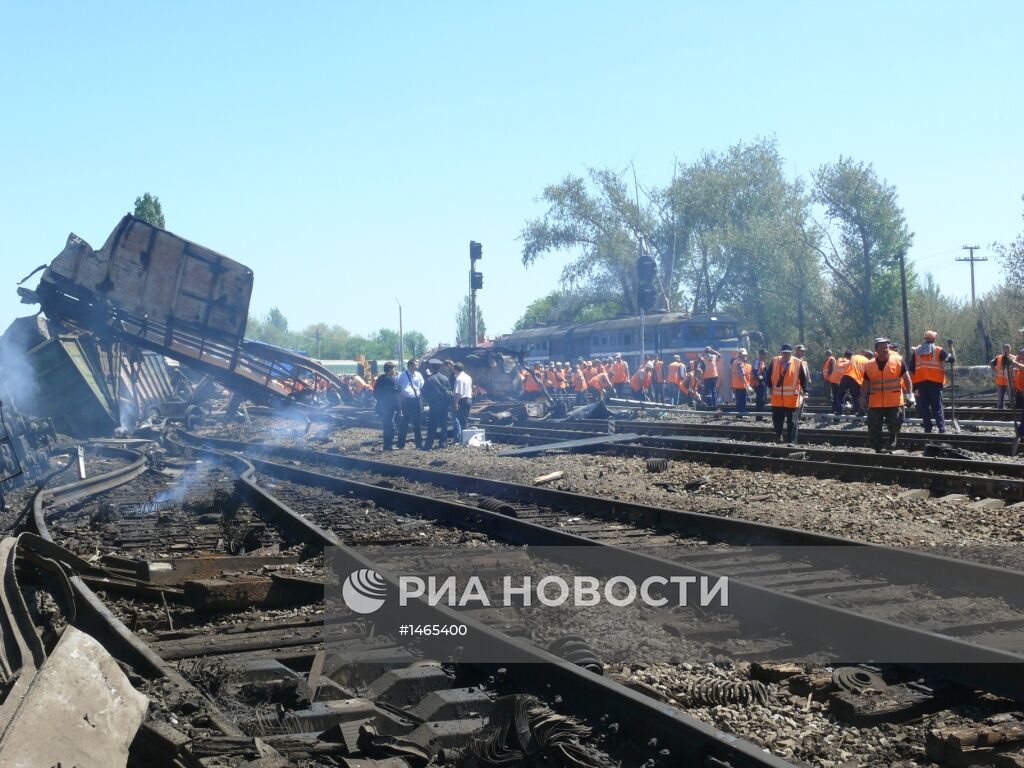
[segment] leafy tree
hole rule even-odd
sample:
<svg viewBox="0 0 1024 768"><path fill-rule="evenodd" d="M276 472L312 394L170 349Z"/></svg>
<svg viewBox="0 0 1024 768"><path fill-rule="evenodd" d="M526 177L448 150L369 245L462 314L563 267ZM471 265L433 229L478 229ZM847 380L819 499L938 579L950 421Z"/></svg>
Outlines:
<svg viewBox="0 0 1024 768"><path fill-rule="evenodd" d="M643 205L639 201L639 187L635 185L631 193L624 173L607 170L590 169L588 181L570 174L559 184L547 187L541 198L550 205L544 216L528 222L519 237L523 241L522 262L527 267L543 256L554 251L569 251L576 254L563 270L560 281L565 292L602 296L607 301L615 303L621 312L637 313L635 265L643 240L653 247L655 259L659 262L662 306L670 307L674 298L671 255L660 251L661 242L655 242L650 238L656 227L656 206L646 193Z"/></svg>
<svg viewBox="0 0 1024 768"><path fill-rule="evenodd" d="M530 303L522 316L517 321L513 329L519 330L542 325L576 322L588 322L613 318L619 306L618 302L605 300L600 297L559 291L555 291Z"/></svg>
<svg viewBox="0 0 1024 768"><path fill-rule="evenodd" d="M152 225L162 229L165 228L165 221L161 205L159 199L147 192L142 196L135 199L134 216Z"/></svg>
<svg viewBox="0 0 1024 768"><path fill-rule="evenodd" d="M404 344L406 357L421 357L426 351L428 347L428 340L421 332L415 331L408 331L404 333Z"/></svg>
<svg viewBox="0 0 1024 768"><path fill-rule="evenodd" d="M891 308L899 305L899 253L908 251L913 239L897 201L895 188L878 178L871 165L840 157L837 162L823 165L812 175L814 200L824 208L825 222L813 224L820 243L815 246L828 272L841 308L850 313L855 331L866 337L876 330L879 317L891 320Z"/></svg>
<svg viewBox="0 0 1024 768"><path fill-rule="evenodd" d="M458 308L456 316L456 346L476 346L477 340L473 338L472 319L469 296L466 296ZM477 333L480 337L485 336L486 328L480 307L478 303L476 307L477 323Z"/></svg>
<svg viewBox="0 0 1024 768"><path fill-rule="evenodd" d="M992 243L992 247L996 252L1001 266L1005 273L1010 284L1016 288L1019 293L1024 292L1024 231L1014 241L1008 244ZM1024 194L1021 199L1024 201Z"/></svg>

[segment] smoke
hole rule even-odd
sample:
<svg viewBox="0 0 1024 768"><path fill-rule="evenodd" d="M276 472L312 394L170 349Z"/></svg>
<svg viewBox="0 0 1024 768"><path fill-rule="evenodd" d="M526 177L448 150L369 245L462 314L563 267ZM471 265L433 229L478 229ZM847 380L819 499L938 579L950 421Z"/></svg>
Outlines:
<svg viewBox="0 0 1024 768"><path fill-rule="evenodd" d="M17 409L30 411L39 393L35 373L26 354L27 350L46 340L37 324L37 316L16 319L0 338L0 397Z"/></svg>

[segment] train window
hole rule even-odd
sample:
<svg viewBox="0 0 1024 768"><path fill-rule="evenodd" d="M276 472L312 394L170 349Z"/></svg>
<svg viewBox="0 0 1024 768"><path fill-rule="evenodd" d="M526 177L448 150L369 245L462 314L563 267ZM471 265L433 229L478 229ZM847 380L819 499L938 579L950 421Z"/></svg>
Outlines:
<svg viewBox="0 0 1024 768"><path fill-rule="evenodd" d="M628 347L631 343L631 334L624 334L623 337L623 342L624 346Z"/></svg>
<svg viewBox="0 0 1024 768"><path fill-rule="evenodd" d="M736 328L734 324L728 323L717 323L716 328L715 339L725 339L734 338L736 334Z"/></svg>
<svg viewBox="0 0 1024 768"><path fill-rule="evenodd" d="M710 328L708 324L704 323L692 323L685 326L685 339L690 342L698 342L702 343L709 339L709 334Z"/></svg>

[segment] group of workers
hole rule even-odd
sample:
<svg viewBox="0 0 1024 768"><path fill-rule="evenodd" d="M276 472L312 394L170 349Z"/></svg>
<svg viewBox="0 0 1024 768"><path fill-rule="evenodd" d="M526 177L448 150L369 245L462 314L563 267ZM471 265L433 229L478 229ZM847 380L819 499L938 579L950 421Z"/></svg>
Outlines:
<svg viewBox="0 0 1024 768"><path fill-rule="evenodd" d="M383 421L383 450L393 450L397 431L397 449L404 449L411 426L415 448L430 451L436 440L439 448L446 448L450 425L456 444L461 442L462 432L467 426L473 394L472 380L461 363L431 359L426 364L426 378L419 372L417 359L409 359L403 372L397 375L394 363L386 363L382 374L376 379L373 389L377 411ZM422 413L424 404L429 406L425 442L422 432Z"/></svg>
<svg viewBox="0 0 1024 768"><path fill-rule="evenodd" d="M611 357L589 361L579 358L574 366L567 362L535 363L532 368L522 366L519 372L520 384L523 400L558 394L574 393L578 405L613 397L677 405L707 402L716 406L721 354L707 346L704 355L684 363L677 354L667 363L659 354L648 354L636 371L631 372L628 362L618 353Z"/></svg>
<svg viewBox="0 0 1024 768"><path fill-rule="evenodd" d="M779 442L796 443L803 403L811 388L812 380L805 346L784 344L772 359L763 348L751 362L746 349L739 349L726 366L720 353L710 346L694 359L684 363L677 354L667 363L658 354L648 354L634 373L620 353L600 361L578 359L575 366L559 362L520 368L520 379L524 399L574 391L577 404L612 397L651 401L667 404L702 403L716 407L720 389L731 389L738 414L746 413L751 402L755 411L762 412L770 405L774 430ZM878 452L892 451L905 418L906 408L916 406L925 433L946 432L943 396L947 366L955 364L954 352L936 344L937 332L925 331L922 342L904 358L898 346L885 337L876 338L872 350L845 350L839 357L827 349L820 376L831 398L832 414L840 415L851 411L866 418L870 446ZM1024 347L1018 356L1011 355L1008 343L990 364L994 370L1002 408L1006 393L1013 389L1018 407L1024 409ZM1024 437L1024 418L1018 428ZM719 382L722 375L728 376L728 382Z"/></svg>

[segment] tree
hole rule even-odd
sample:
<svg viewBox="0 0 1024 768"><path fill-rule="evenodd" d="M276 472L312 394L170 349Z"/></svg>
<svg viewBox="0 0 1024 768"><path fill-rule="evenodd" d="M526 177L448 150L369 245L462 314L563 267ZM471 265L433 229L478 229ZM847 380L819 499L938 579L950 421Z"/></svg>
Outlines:
<svg viewBox="0 0 1024 768"><path fill-rule="evenodd" d="M619 306L618 302L606 300L601 297L577 293L569 293L561 291L553 291L547 295L531 302L523 314L515 323L514 331L544 325L575 322L588 322L614 318Z"/></svg>
<svg viewBox="0 0 1024 768"><path fill-rule="evenodd" d="M470 300L467 295L463 300L458 309L456 316L456 346L477 346L477 339L473 339L473 332L471 318ZM481 309L478 304L476 308L477 324L477 336L485 336L486 330Z"/></svg>
<svg viewBox="0 0 1024 768"><path fill-rule="evenodd" d="M656 209L647 193L643 205L639 201L639 188L636 184L631 194L623 172L589 169L589 183L582 178L569 175L559 184L546 187L541 198L550 205L544 216L528 222L519 237L523 241L522 262L527 267L543 256L554 251L570 251L578 254L564 267L560 280L564 292L600 296L605 300L616 304L620 312L637 314L635 263L641 251L641 239L646 240L652 248L661 273L661 304L667 308L673 304L671 254L661 251L661 242L654 242L651 236L656 228Z"/></svg>
<svg viewBox="0 0 1024 768"><path fill-rule="evenodd" d="M1008 244L992 243L992 247L997 253L999 262L1007 277L1008 283L1014 287L1019 294L1024 288L1024 231L1014 241ZM1021 200L1024 201L1023 194Z"/></svg>
<svg viewBox="0 0 1024 768"><path fill-rule="evenodd" d="M404 333L404 345L406 357L420 357L426 352L428 345L428 340L421 332L415 331L409 331Z"/></svg>
<svg viewBox="0 0 1024 768"><path fill-rule="evenodd" d="M820 242L815 246L827 269L842 308L850 313L854 331L866 337L876 330L878 317L892 318L892 307L899 306L899 253L908 251L913 239L897 201L895 188L877 177L871 165L840 157L836 163L822 165L812 176L814 184L813 197L824 208L825 222L813 224Z"/></svg>
<svg viewBox="0 0 1024 768"><path fill-rule="evenodd" d="M160 202L158 198L147 192L142 196L135 199L134 216L152 225L162 229L165 228L165 221Z"/></svg>

